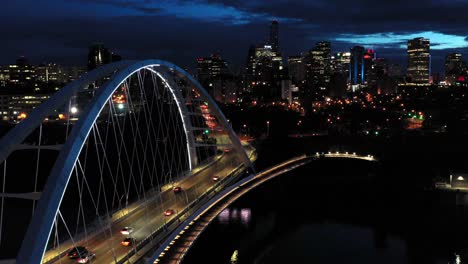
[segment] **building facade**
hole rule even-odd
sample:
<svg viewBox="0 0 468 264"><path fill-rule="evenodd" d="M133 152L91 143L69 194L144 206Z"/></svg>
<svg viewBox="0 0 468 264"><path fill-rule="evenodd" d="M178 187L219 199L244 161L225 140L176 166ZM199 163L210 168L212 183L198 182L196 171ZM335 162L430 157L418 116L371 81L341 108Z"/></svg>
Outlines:
<svg viewBox="0 0 468 264"><path fill-rule="evenodd" d="M425 85L429 83L431 72L430 44L429 39L421 38L410 39L407 43L408 66L407 69L407 82L412 83L418 85Z"/></svg>
<svg viewBox="0 0 468 264"><path fill-rule="evenodd" d="M349 78L352 85L363 84L365 83L364 57L365 50L364 47L360 46L356 46L352 48L351 47L350 54L351 52L350 67L350 76Z"/></svg>

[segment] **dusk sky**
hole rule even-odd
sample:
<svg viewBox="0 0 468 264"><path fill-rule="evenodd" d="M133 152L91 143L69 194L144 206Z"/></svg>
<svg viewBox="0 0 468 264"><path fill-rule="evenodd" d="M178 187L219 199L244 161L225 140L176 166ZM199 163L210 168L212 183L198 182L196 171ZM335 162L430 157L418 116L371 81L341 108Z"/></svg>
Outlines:
<svg viewBox="0 0 468 264"><path fill-rule="evenodd" d="M332 41L332 51L346 51L354 45L359 44L376 50L378 55L406 67L406 39L422 36L431 39L431 51L434 71L441 71L445 54L456 51L468 58L468 0L462 0L383 0L375 1L365 0L307 1L285 0L226 0L222 1L206 0L190 1L182 0L20 0L3 0L0 10L1 33L0 50L0 64L13 63L18 56L26 56L33 63L52 61L67 65L85 65L88 45L93 42L102 42L114 52L126 59L155 58L169 60L183 67L194 68L196 57L205 56L217 51L237 69L245 63L249 45L267 41L270 20L276 19L280 24L280 46L283 56L296 55L311 48L316 41L327 40Z"/></svg>

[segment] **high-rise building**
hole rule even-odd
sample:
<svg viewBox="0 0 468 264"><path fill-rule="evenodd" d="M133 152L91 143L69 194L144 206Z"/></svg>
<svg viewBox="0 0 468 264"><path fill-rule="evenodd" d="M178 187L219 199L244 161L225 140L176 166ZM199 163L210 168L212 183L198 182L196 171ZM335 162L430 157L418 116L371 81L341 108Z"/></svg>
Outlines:
<svg viewBox="0 0 468 264"><path fill-rule="evenodd" d="M330 81L331 71L331 47L330 42L326 41L321 41L316 43L315 47L311 50L309 52L307 60L308 62L308 81L315 89L324 90L326 89Z"/></svg>
<svg viewBox="0 0 468 264"><path fill-rule="evenodd" d="M231 75L227 75L225 76L219 77L213 80L212 85L209 90L213 98L217 101L221 103L228 104L236 103L238 97L240 84L238 80L235 76Z"/></svg>
<svg viewBox="0 0 468 264"><path fill-rule="evenodd" d="M365 72L366 81L368 86L373 88L379 85L380 81L386 76L388 75L388 63L386 59L384 58L376 58L374 59L373 59L369 69L368 68Z"/></svg>
<svg viewBox="0 0 468 264"><path fill-rule="evenodd" d="M278 53L273 51L271 45L263 45L249 50L249 54L246 78L247 76L247 87L256 94L258 98L263 98L269 100L279 98L281 90L280 82L283 77L283 65L282 58Z"/></svg>
<svg viewBox="0 0 468 264"><path fill-rule="evenodd" d="M288 59L288 66L289 76L293 85L302 85L305 80L306 80L307 72L307 67L303 57L301 56L289 56Z"/></svg>
<svg viewBox="0 0 468 264"><path fill-rule="evenodd" d="M350 69L350 78L351 84L355 85L358 84L364 84L365 80L364 59L364 55L365 51L364 47L360 46L356 46L352 48L351 47L350 54L351 52Z"/></svg>
<svg viewBox="0 0 468 264"><path fill-rule="evenodd" d="M221 58L220 54L214 53L209 57L205 57L197 58L197 77L199 82L205 87L209 90L210 83L215 79L225 75L229 75L228 65L227 61Z"/></svg>
<svg viewBox="0 0 468 264"><path fill-rule="evenodd" d="M460 53L451 53L446 56L445 63L445 81L449 84L454 84L459 81L457 80L462 78L459 78L464 75L466 70L466 65L462 58L462 54ZM464 81L464 76L463 79Z"/></svg>
<svg viewBox="0 0 468 264"><path fill-rule="evenodd" d="M86 68L84 67L74 66L70 66L68 67L64 67L63 69L65 78L65 82L71 82L78 79L84 74L86 73Z"/></svg>
<svg viewBox="0 0 468 264"><path fill-rule="evenodd" d="M35 67L29 63L25 57L21 57L16 60L16 64L6 65L2 67L2 79L1 83L6 87L15 88L21 88L26 90L33 91L35 87L36 76L35 71Z"/></svg>
<svg viewBox="0 0 468 264"><path fill-rule="evenodd" d="M228 62L221 58L220 54L214 53L209 57L197 58L197 78L203 87L205 87L212 97L217 101L223 103L235 103L237 100L237 96L239 92L239 80L229 72L228 66Z"/></svg>
<svg viewBox="0 0 468 264"><path fill-rule="evenodd" d="M363 60L364 58L364 79L367 85L368 84L370 83L370 77L372 78L373 76L372 71L374 64L374 62L376 58L376 54L374 50L372 49L367 49L364 53Z"/></svg>
<svg viewBox="0 0 468 264"><path fill-rule="evenodd" d="M272 49L274 52L278 52L279 50L279 26L278 21L272 21L271 26L270 24L270 29L269 44L271 45Z"/></svg>
<svg viewBox="0 0 468 264"><path fill-rule="evenodd" d="M45 64L41 64L36 67L36 78L38 82L47 83L51 82L60 83L65 83L66 81L66 75L64 69L59 65L55 63L49 63Z"/></svg>
<svg viewBox="0 0 468 264"><path fill-rule="evenodd" d="M331 58L331 64L332 72L335 73L339 73L345 75L347 79L349 76L349 72L351 57L351 53L349 52L339 52L334 54Z"/></svg>
<svg viewBox="0 0 468 264"><path fill-rule="evenodd" d="M88 60L88 71L90 71L104 64L108 64L108 63L112 62L112 53L101 43L94 43L89 47Z"/></svg>
<svg viewBox="0 0 468 264"><path fill-rule="evenodd" d="M408 41L407 46L408 61L407 74L407 78L409 83L420 84L429 84L429 80L431 67L430 52L430 40L420 37Z"/></svg>

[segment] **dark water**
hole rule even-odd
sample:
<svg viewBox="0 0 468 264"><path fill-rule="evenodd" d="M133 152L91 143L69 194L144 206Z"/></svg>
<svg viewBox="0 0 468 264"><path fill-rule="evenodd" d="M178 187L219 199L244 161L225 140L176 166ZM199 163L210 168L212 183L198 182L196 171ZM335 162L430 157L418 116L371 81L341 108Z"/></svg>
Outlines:
<svg viewBox="0 0 468 264"><path fill-rule="evenodd" d="M336 160L317 162L284 175L259 187L239 200L220 214L195 244L187 256L184 263L359 263L423 263L427 264L468 263L468 207L463 204L463 194L443 193L428 189L427 185L418 183L419 179L424 179L426 174L424 170L416 168L410 171L396 165L371 165L363 161ZM237 252L237 262L230 259Z"/></svg>

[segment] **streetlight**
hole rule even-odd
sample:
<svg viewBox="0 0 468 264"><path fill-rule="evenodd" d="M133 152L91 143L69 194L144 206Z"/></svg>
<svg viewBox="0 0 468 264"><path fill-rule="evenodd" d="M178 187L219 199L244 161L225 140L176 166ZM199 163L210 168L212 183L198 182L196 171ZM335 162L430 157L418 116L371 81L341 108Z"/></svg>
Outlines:
<svg viewBox="0 0 468 264"><path fill-rule="evenodd" d="M266 121L267 127L267 137L269 137L270 123L270 121Z"/></svg>

